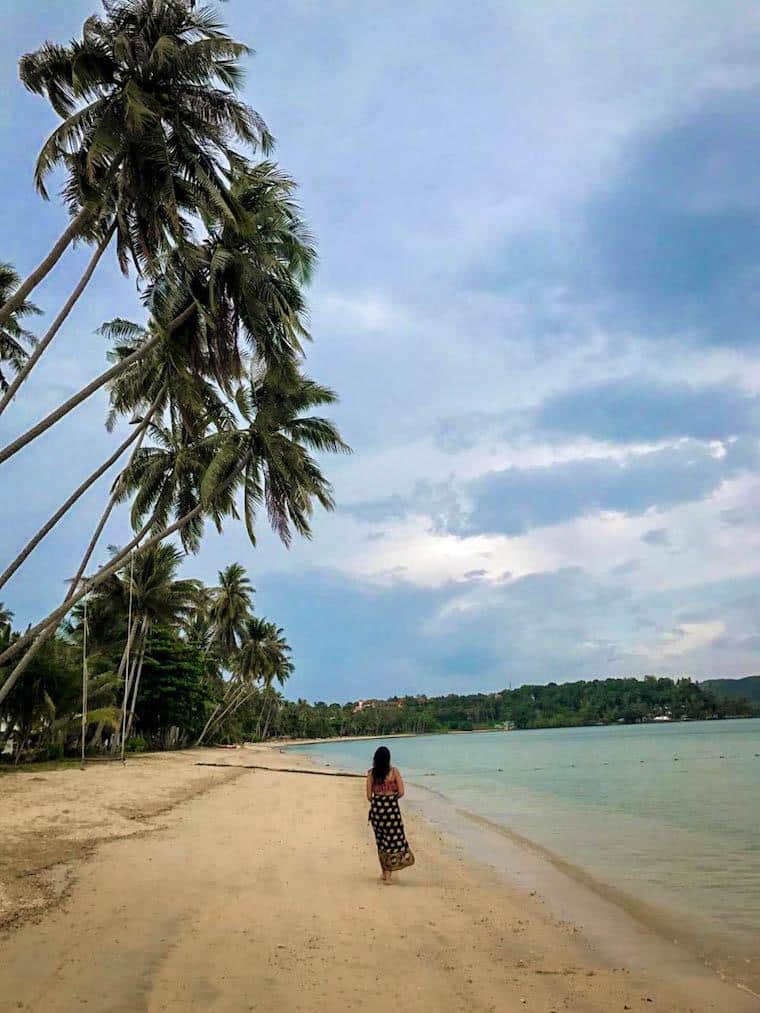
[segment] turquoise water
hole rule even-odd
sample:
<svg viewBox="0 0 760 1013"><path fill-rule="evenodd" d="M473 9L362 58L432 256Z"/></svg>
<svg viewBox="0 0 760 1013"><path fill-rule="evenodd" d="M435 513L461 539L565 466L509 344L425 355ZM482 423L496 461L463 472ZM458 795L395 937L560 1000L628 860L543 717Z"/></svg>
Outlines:
<svg viewBox="0 0 760 1013"><path fill-rule="evenodd" d="M672 916L681 916L748 953L760 950L760 720L639 725L418 737L384 740L408 781L442 794L457 806L516 832L605 884ZM366 770L380 739L299 747L326 762L353 770Z"/></svg>

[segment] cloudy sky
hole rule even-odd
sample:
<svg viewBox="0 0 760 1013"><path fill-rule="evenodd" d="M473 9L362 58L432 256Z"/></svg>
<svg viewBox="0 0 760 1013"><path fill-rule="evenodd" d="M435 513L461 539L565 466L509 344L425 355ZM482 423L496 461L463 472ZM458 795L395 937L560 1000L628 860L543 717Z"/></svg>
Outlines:
<svg viewBox="0 0 760 1013"><path fill-rule="evenodd" d="M255 47L246 94L278 138L277 158L301 185L302 204L319 238L321 266L311 293L311 372L342 395L334 415L356 454L326 463L340 508L316 520L314 541L287 551L265 536L255 551L236 527L209 538L185 571L211 582L220 567L236 559L250 569L259 610L286 626L298 665L288 693L314 699L495 689L522 683L646 673L736 676L760 670L760 363L756 328L760 303L760 117L760 10L752 2L673 0L668 3L397 0L233 0L223 8L234 35ZM3 247L0 256L26 270L63 226L61 210L36 198L31 183L32 158L55 121L42 99L26 94L14 78L17 56L48 38L66 40L94 8L93 0L30 0L7 11L0 41ZM95 398L2 470L0 553L7 560L118 438L104 431L105 401ZM139 313L129 284L109 262L17 403L0 421L3 443L101 369L105 349L93 331L104 318ZM38 617L57 601L103 506L105 479L1 593L21 623ZM87 254L76 250L35 297L48 310L61 304ZM125 541L126 519L115 518L106 541Z"/></svg>

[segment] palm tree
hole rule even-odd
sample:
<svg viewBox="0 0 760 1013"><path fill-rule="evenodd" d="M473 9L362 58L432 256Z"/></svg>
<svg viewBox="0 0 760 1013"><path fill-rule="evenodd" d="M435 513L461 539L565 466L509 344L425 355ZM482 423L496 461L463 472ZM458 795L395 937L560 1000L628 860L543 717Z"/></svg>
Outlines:
<svg viewBox="0 0 760 1013"><path fill-rule="evenodd" d="M131 634L124 649L118 675L124 679L123 727L128 738L133 719L143 662L151 629L156 625L183 626L191 619L200 585L197 580L177 579L177 572L184 555L175 545L166 543L157 545L135 558L135 566L114 575L104 582L88 604L89 624L97 639L103 628L124 631L124 620L128 613L131 598ZM126 661L131 655L133 663Z"/></svg>
<svg viewBox="0 0 760 1013"><path fill-rule="evenodd" d="M197 551L206 515L221 530L225 517L237 517L236 492L241 491L247 532L254 545L256 509L264 503L271 527L288 546L294 530L305 538L311 535L310 521L315 502L328 510L334 507L330 485L307 450L350 453L333 423L320 417L302 417L307 409L336 401L335 393L303 376L293 363L254 373L248 383L237 391L236 404L246 424L227 431L191 438L177 426L153 431L158 437L158 447L142 448L121 482L124 498L133 493L132 521L136 534L119 552L58 607L0 654L0 665L32 645L0 688L1 704L43 641L47 628L58 624L77 602L123 566L131 551L147 537L139 552L146 551L177 532L186 550Z"/></svg>
<svg viewBox="0 0 760 1013"><path fill-rule="evenodd" d="M293 669L289 658L291 651L284 637L284 631L268 620L253 616L247 620L243 639L235 659L234 674L244 683L259 681L267 688L276 681L283 686Z"/></svg>
<svg viewBox="0 0 760 1013"><path fill-rule="evenodd" d="M140 273L154 271L160 252L171 244L182 245L191 233L190 218L210 201L232 218L235 214L227 183L230 169L242 160L236 145L268 151L273 141L261 118L235 96L243 81L239 60L250 51L230 38L210 8L197 9L182 0L104 0L105 16L86 19L81 38L65 46L49 43L20 59L20 77L30 91L45 96L62 122L47 139L37 160L35 179L38 190L47 198L46 178L54 168L64 168L67 177L64 192L72 220L46 257L0 308L1 325L50 271L75 238L103 238L104 223L111 218L116 231L118 259L125 272L130 259Z"/></svg>
<svg viewBox="0 0 760 1013"><path fill-rule="evenodd" d="M13 373L19 374L29 356L26 348L34 346L36 338L19 323L23 317L41 313L39 309L31 303L22 300L5 319L0 329L0 392L7 392L12 384L3 371L3 363ZM4 304L18 288L19 276L9 263L0 262L0 299Z"/></svg>
<svg viewBox="0 0 760 1013"><path fill-rule="evenodd" d="M76 503L113 465L134 442L140 445L154 413L158 406L158 398L143 418L133 419L134 429L110 456L95 469L70 495L63 503L27 542L14 559L0 575L0 589L29 557L34 550ZM75 586L81 576L79 572L72 582Z"/></svg>
<svg viewBox="0 0 760 1013"><path fill-rule="evenodd" d="M215 387L201 374L203 365L198 354L192 364L190 360L191 347L199 341L194 326L179 327L170 340L162 341L129 369L112 381L110 393L111 407L106 428L112 430L119 416L132 416L133 430L110 456L84 480L32 537L0 576L0 589L5 584L69 510L114 463L134 444L133 461L153 420L167 411L180 418L187 430L193 430L200 418L214 417L220 427L230 420L229 412ZM99 334L117 344L111 355L118 361L132 357L137 349L147 345L159 327L152 320L147 329L127 320L118 319L102 324ZM74 586L82 576L116 501L115 492L110 498L74 580ZM203 347L207 342L208 327L203 327ZM237 366L230 379L238 377Z"/></svg>
<svg viewBox="0 0 760 1013"><path fill-rule="evenodd" d="M244 626L242 641L233 659L233 677L227 685L221 701L208 720L196 744L200 745L206 736L218 730L224 720L229 718L255 694L260 687L269 688L276 679L282 686L291 673L290 649L284 638L283 631L273 623L259 617L249 616Z"/></svg>
<svg viewBox="0 0 760 1013"><path fill-rule="evenodd" d="M316 258L314 240L303 220L301 211L294 199L296 183L269 161L239 169L232 178L231 193L242 215L235 222L218 215L206 222L209 236L204 245L209 278L210 300L217 312L229 316L262 361L271 365L300 354L308 332L304 319L306 310L302 286L310 281Z"/></svg>
<svg viewBox="0 0 760 1013"><path fill-rule="evenodd" d="M248 381L237 390L235 404L246 425L208 437L213 450L210 465L204 474L200 494L205 498L212 496L215 488L223 488L234 479L241 488L246 529L252 544L256 545L255 524L258 509L263 503L271 526L286 546L290 546L294 530L303 537L311 538L310 518L316 502L328 511L334 507L330 486L308 450L324 453L351 453L334 424L322 417L304 417L304 413L318 406L335 403L338 398L334 392L302 375L294 362L284 362L266 369L254 367Z"/></svg>
<svg viewBox="0 0 760 1013"><path fill-rule="evenodd" d="M13 621L14 613L7 609L1 601L0 604L0 631L10 630Z"/></svg>
<svg viewBox="0 0 760 1013"><path fill-rule="evenodd" d="M168 412L171 418L179 420L188 431L195 431L201 420L212 419L219 428L229 423L229 412L214 386L191 367L187 335L180 330L174 333L176 340L163 342L112 382L110 394L111 408L106 428L112 429L118 417L139 413L144 405L148 405L139 433L133 433L129 443L136 439L127 468L131 467L142 444L148 425ZM125 320L115 320L101 326L101 333L106 337L123 342L112 353L117 359L131 357L137 348L148 342L151 330ZM122 475L119 475L111 490L111 494L81 561L74 579L74 586L82 578L111 513L119 500ZM126 446L126 441L118 453L119 457Z"/></svg>
<svg viewBox="0 0 760 1013"><path fill-rule="evenodd" d="M245 632L246 624L250 617L252 595L254 591L243 567L239 563L234 563L218 573L219 585L212 591L209 614L214 630L214 641L222 657L228 659L234 655Z"/></svg>
<svg viewBox="0 0 760 1013"><path fill-rule="evenodd" d="M24 358L23 365L17 368L16 376L0 398L0 415L5 411L20 387L27 378L62 326L89 282L115 231L115 222L111 222L105 229L85 270L75 287L41 339L35 342L33 352Z"/></svg>
<svg viewBox="0 0 760 1013"><path fill-rule="evenodd" d="M125 673L125 705L132 687L131 703L123 737L128 740L134 719L141 674L150 632L154 625L186 626L192 616L199 587L198 580L176 579L176 573L184 554L173 544L158 544L149 551L138 556L131 581L133 592L134 622L139 624L140 631L136 649L136 658L131 670Z"/></svg>
<svg viewBox="0 0 760 1013"><path fill-rule="evenodd" d="M301 287L309 278L317 254L292 196L296 184L267 162L252 169L237 168L232 175L231 197L241 213L233 224L213 206L205 210L205 224L210 231L207 240L198 245L187 244L164 259L163 273L145 295L153 316L147 332L125 321L113 321L107 336L117 334L126 341L118 361L2 450L0 464L25 447L98 390L159 351L159 343L170 341L174 354L185 355L189 371L213 381L227 394L244 373L241 336L268 366L298 355L308 332L304 321L305 307Z"/></svg>

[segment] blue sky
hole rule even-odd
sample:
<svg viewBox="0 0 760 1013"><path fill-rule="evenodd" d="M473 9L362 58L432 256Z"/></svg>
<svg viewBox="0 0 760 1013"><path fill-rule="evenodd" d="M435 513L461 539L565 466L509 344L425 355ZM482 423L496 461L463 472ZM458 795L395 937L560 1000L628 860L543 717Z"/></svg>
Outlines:
<svg viewBox="0 0 760 1013"><path fill-rule="evenodd" d="M254 551L239 528L210 536L185 570L212 583L219 567L239 559L251 572L259 610L286 626L298 667L288 692L314 699L495 689L518 683L640 673L740 676L758 672L760 565L760 366L757 329L760 286L760 125L760 14L752 2L541 3L313 2L230 2L222 8L234 34L257 49L245 90L278 139L277 159L300 182L303 207L319 239L321 266L310 294L313 375L340 391L337 419L356 454L326 463L340 508L316 521L314 542L286 550L265 535ZM55 121L42 99L26 94L14 78L17 57L45 40L69 38L96 4L31 1L8 12L0 41L3 257L26 270L64 224L59 207L39 201L31 185L32 158ZM105 401L95 398L3 469L0 552L6 560L115 442L103 427ZM105 348L93 331L106 318L140 313L131 287L108 262L16 404L0 422L3 443L101 368ZM107 495L105 479L1 593L22 622L38 617L59 598ZM61 304L87 254L78 249L34 296L47 311ZM116 517L105 541L124 541L126 521Z"/></svg>

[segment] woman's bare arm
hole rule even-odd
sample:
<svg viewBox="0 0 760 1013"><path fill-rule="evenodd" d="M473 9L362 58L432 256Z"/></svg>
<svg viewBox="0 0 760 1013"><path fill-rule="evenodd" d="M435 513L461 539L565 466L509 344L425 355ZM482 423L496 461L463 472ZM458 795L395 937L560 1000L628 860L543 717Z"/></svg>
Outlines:
<svg viewBox="0 0 760 1013"><path fill-rule="evenodd" d="M372 773L370 770L367 775L366 784L366 792L367 800L370 801L372 800L372 788L373 784L372 777Z"/></svg>
<svg viewBox="0 0 760 1013"><path fill-rule="evenodd" d="M400 771L396 769L395 773L397 789L397 793L399 798L403 797L405 793L405 788L403 779Z"/></svg>

